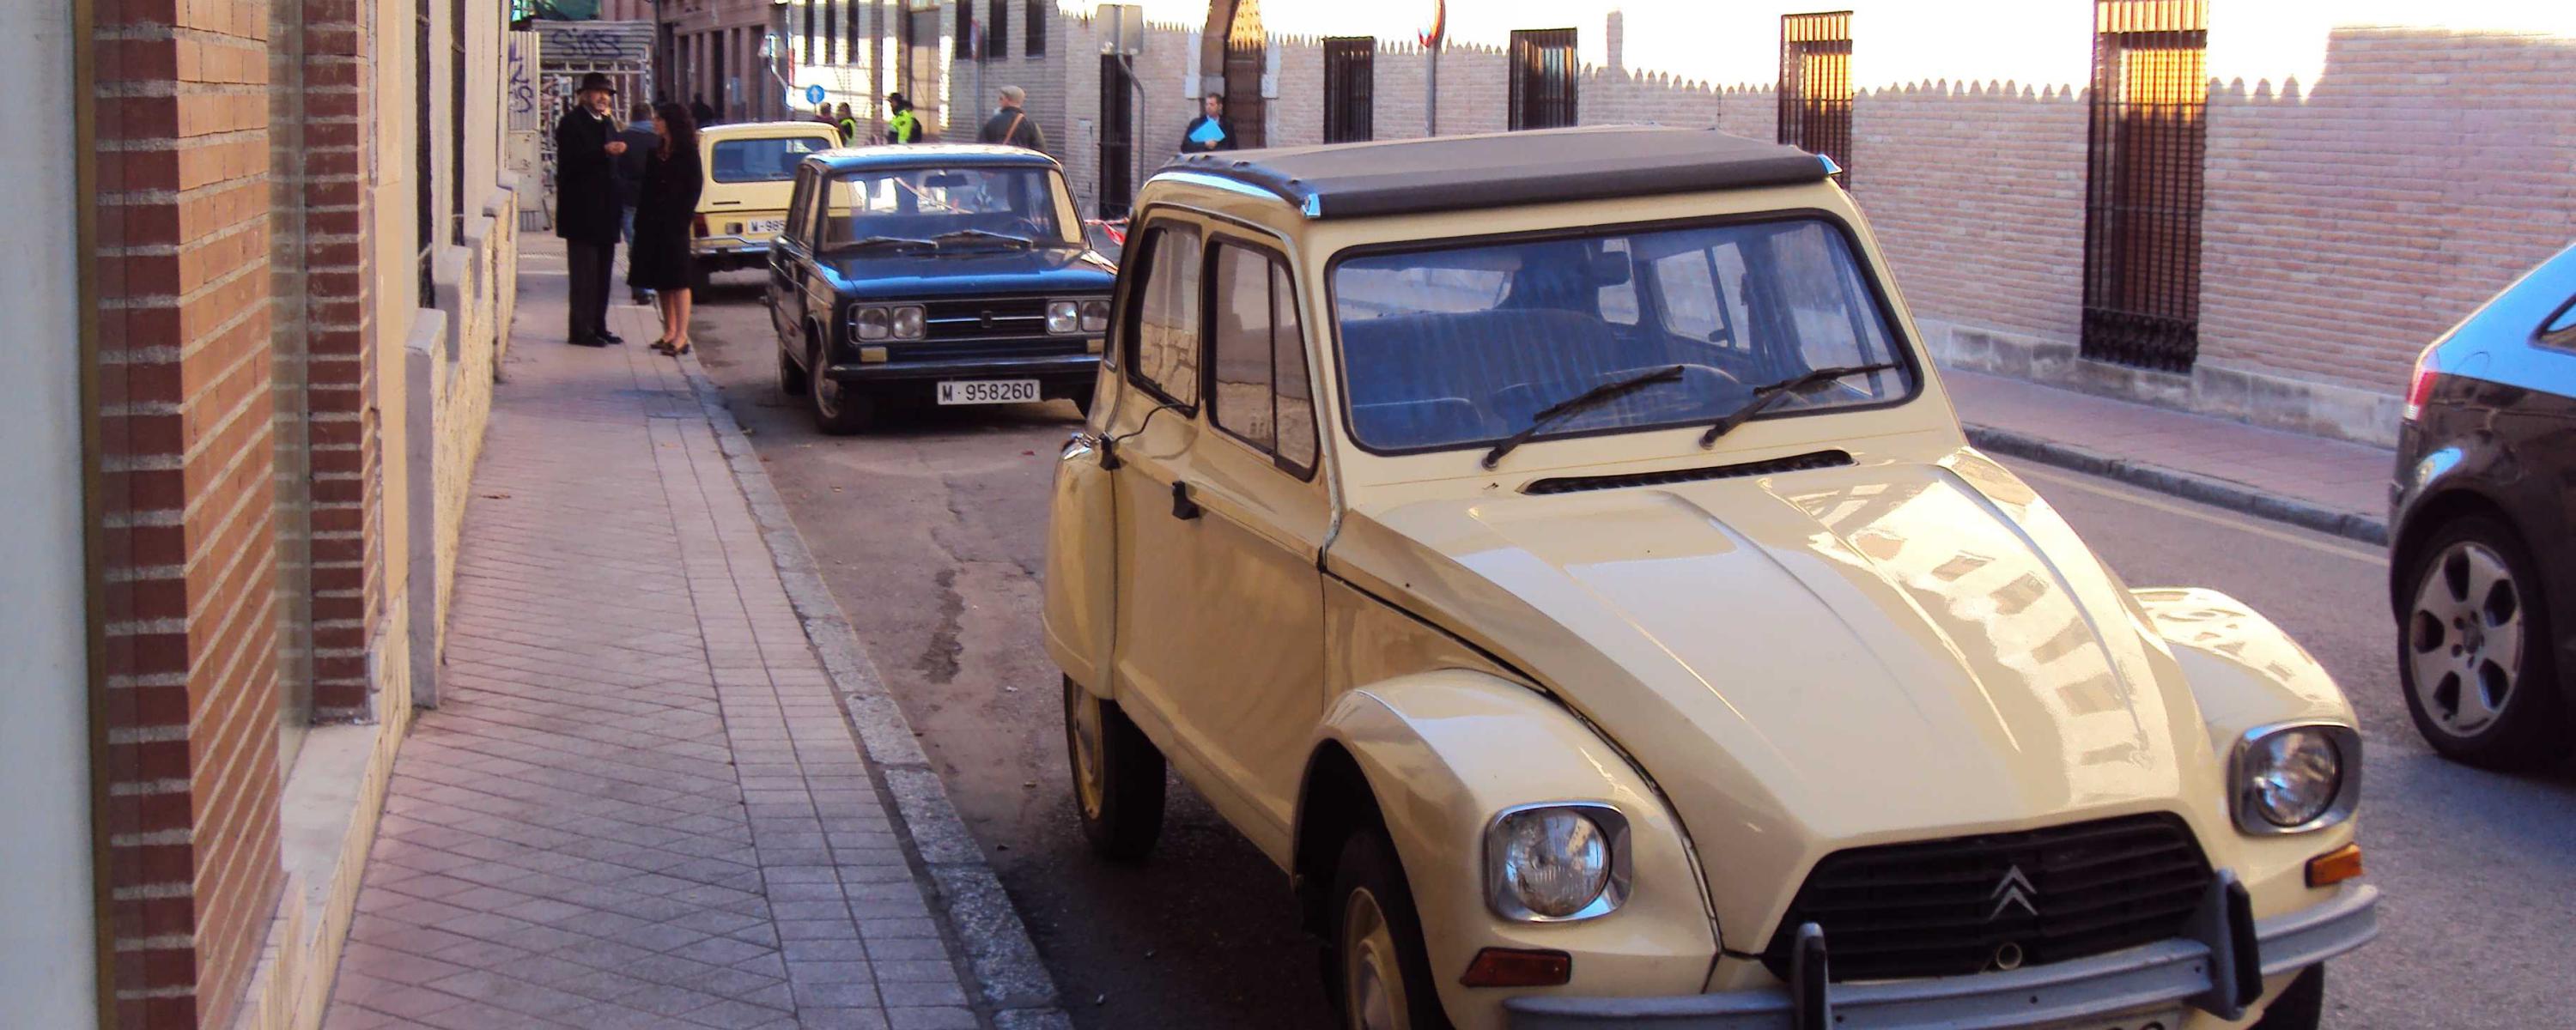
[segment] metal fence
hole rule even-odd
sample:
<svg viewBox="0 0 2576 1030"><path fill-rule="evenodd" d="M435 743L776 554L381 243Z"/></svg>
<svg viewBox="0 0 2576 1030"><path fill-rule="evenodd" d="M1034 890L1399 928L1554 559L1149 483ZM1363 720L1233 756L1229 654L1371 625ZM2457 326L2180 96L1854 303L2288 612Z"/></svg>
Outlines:
<svg viewBox="0 0 2576 1030"><path fill-rule="evenodd" d="M1520 30L1511 32L1510 130L1564 127L1577 124L1576 29L1568 28L1548 30Z"/></svg>
<svg viewBox="0 0 2576 1030"><path fill-rule="evenodd" d="M2082 353L2098 360L2173 372L2189 371L2196 357L2205 148L2207 0L2096 0L2094 64L2091 92Z"/></svg>
<svg viewBox="0 0 2576 1030"><path fill-rule="evenodd" d="M1324 40L1324 142L1333 143L1369 140L1373 138L1373 65L1375 37L1334 37Z"/></svg>
<svg viewBox="0 0 2576 1030"><path fill-rule="evenodd" d="M1777 140L1830 158L1845 171L1836 178L1848 187L1852 130L1851 11L1783 15L1781 22L1781 50L1778 87Z"/></svg>

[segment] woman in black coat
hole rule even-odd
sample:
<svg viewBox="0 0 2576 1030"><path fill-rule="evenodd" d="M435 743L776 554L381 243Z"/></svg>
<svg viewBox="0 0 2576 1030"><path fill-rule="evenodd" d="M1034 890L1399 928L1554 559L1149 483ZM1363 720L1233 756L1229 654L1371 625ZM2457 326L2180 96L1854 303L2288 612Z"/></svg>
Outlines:
<svg viewBox="0 0 2576 1030"><path fill-rule="evenodd" d="M694 275L691 256L692 226L703 185L696 126L687 108L675 103L664 103L655 108L653 126L660 144L647 158L635 215L634 242L630 251L630 286L657 292L665 328L654 349L677 356L691 350L688 332Z"/></svg>

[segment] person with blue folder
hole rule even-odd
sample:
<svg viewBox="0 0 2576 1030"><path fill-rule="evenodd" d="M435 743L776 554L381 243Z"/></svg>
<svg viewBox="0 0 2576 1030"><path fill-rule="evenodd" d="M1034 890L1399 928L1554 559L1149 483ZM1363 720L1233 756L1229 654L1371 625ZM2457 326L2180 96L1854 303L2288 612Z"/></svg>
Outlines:
<svg viewBox="0 0 2576 1030"><path fill-rule="evenodd" d="M1203 114L1191 122L1185 131L1180 150L1183 154L1236 149L1236 139L1231 126L1224 116L1224 99L1221 94L1210 92L1203 97Z"/></svg>

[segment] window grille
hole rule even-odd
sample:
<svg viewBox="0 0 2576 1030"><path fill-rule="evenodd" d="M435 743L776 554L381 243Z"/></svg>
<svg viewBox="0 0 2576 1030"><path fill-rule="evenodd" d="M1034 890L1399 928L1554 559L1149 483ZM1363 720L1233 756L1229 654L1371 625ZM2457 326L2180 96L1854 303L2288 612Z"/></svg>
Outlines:
<svg viewBox="0 0 2576 1030"><path fill-rule="evenodd" d="M1568 28L1548 30L1514 30L1509 37L1512 61L1509 128L1513 130L1565 127L1577 124L1577 88L1576 29Z"/></svg>
<svg viewBox="0 0 2576 1030"><path fill-rule="evenodd" d="M987 7L987 17L984 29L984 46L983 57L996 59L1008 57L1008 24L1009 0L989 0Z"/></svg>
<svg viewBox="0 0 2576 1030"><path fill-rule="evenodd" d="M1852 128L1851 11L1783 15L1781 22L1781 51L1779 67L1777 141L1826 156L1844 171L1835 178L1848 186Z"/></svg>
<svg viewBox="0 0 2576 1030"><path fill-rule="evenodd" d="M1325 83L1323 140L1328 143L1363 141L1373 139L1373 77L1374 37L1337 37L1324 40Z"/></svg>
<svg viewBox="0 0 2576 1030"><path fill-rule="evenodd" d="M1033 57L1045 55L1047 48L1047 21L1051 0L1026 0L1024 15L1025 55Z"/></svg>
<svg viewBox="0 0 2576 1030"><path fill-rule="evenodd" d="M2097 0L2090 116L2084 294L2080 350L2086 358L2173 372L2187 372L2196 360L2207 75L2205 63L2207 0Z"/></svg>

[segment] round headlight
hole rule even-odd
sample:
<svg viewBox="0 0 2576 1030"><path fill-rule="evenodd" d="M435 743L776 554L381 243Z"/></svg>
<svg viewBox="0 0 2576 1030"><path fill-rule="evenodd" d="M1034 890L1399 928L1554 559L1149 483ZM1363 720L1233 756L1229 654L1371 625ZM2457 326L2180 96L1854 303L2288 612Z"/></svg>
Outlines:
<svg viewBox="0 0 2576 1030"><path fill-rule="evenodd" d="M898 339L919 339L924 336L926 325L924 308L917 306L903 306L891 309L891 323L892 335Z"/></svg>
<svg viewBox="0 0 2576 1030"><path fill-rule="evenodd" d="M2342 755L2336 741L2322 728L2296 728L2275 733L2251 743L2242 788L2265 821L2278 827L2298 827L2325 816L2341 795L2344 772Z"/></svg>
<svg viewBox="0 0 2576 1030"><path fill-rule="evenodd" d="M854 335L860 340L876 340L886 338L890 332L890 317L887 309L880 307L863 307L856 310L853 317Z"/></svg>
<svg viewBox="0 0 2576 1030"><path fill-rule="evenodd" d="M1512 814L1500 828L1499 886L1505 895L1539 917L1562 918L1582 911L1608 888L1611 874L1609 841L1597 823L1572 809L1556 808Z"/></svg>
<svg viewBox="0 0 2576 1030"><path fill-rule="evenodd" d="M1052 334L1072 334L1080 330L1079 306L1077 302L1068 300L1051 301L1046 308L1046 321L1047 331Z"/></svg>
<svg viewBox="0 0 2576 1030"><path fill-rule="evenodd" d="M1080 309L1080 326L1082 332L1104 332L1107 326L1109 314L1109 303L1105 300L1090 300L1082 302Z"/></svg>

